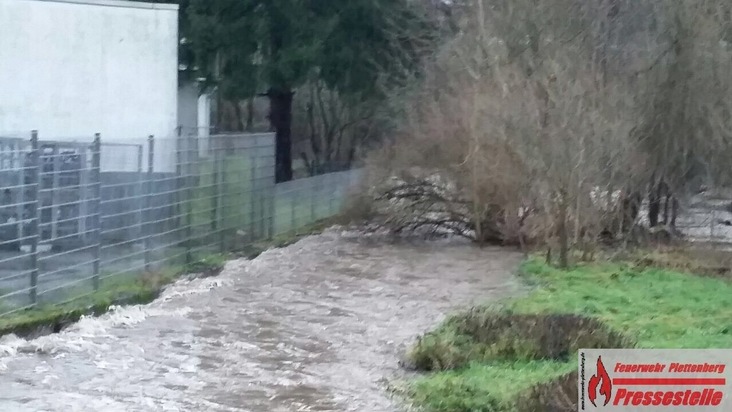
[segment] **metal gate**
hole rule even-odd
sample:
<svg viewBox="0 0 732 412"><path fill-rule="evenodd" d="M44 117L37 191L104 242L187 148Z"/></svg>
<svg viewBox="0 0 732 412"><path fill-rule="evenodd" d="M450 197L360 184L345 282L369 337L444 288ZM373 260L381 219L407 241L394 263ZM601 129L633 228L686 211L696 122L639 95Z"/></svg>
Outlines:
<svg viewBox="0 0 732 412"><path fill-rule="evenodd" d="M4 249L19 250L22 245L28 245L34 234L30 234L32 218L38 217L38 237L39 245L49 245L56 248L66 248L72 245L87 244L91 240L88 221L91 196L89 176L91 171L90 156L90 143L39 141L37 161L28 139L0 138L0 248ZM34 202L37 195L38 203Z"/></svg>
<svg viewBox="0 0 732 412"><path fill-rule="evenodd" d="M41 141L39 145L40 152L39 209L39 232L41 244L50 244L57 248L67 248L71 245L88 244L90 234L86 220L89 216L89 177L91 166L89 162L90 143L53 142Z"/></svg>

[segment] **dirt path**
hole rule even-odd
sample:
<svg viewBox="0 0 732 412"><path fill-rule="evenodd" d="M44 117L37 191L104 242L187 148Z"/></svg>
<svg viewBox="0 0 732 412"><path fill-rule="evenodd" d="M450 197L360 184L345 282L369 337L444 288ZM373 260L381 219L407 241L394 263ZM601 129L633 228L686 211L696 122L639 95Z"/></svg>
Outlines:
<svg viewBox="0 0 732 412"><path fill-rule="evenodd" d="M119 309L99 319L86 319L62 333L28 342L10 337L0 339L0 410L5 411L334 411L399 411L384 391L384 379L396 376L400 354L415 336L440 321L446 313L461 306L493 299L519 291L512 274L521 256L502 249L481 249L452 242L384 243L383 239L371 239L331 231L305 239L287 248L269 251L253 261L233 261L219 277L178 283L151 305Z"/></svg>

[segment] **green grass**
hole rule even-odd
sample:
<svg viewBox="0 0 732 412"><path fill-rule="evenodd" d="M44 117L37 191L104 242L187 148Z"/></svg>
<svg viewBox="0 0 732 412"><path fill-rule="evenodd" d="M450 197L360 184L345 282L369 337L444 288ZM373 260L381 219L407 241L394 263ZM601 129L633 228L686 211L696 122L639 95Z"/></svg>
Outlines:
<svg viewBox="0 0 732 412"><path fill-rule="evenodd" d="M229 259L229 256L225 254L209 254L194 258L193 262L184 266L178 273L199 273L207 275L213 274L221 271L226 263Z"/></svg>
<svg viewBox="0 0 732 412"><path fill-rule="evenodd" d="M149 273L132 273L107 277L101 274L100 290L90 292L91 284L80 284L69 288L63 292L65 297L59 300L66 303L58 304L42 303L31 309L13 313L9 315L0 317L0 336L10 333L16 333L21 335L36 334L41 328L52 329L58 326L76 321L83 315L98 315L105 312L113 305L146 303L155 299L163 287L173 282L183 274L194 273L210 274L221 269L227 258L225 255L202 255L197 257L193 263L186 265L169 266L162 270Z"/></svg>
<svg viewBox="0 0 732 412"><path fill-rule="evenodd" d="M97 291L92 293L81 292L80 297L74 299L74 294L79 292L72 290L68 292L70 301L61 305L42 304L34 308L14 313L0 318L0 336L10 333L23 335L36 333L41 328L53 328L60 324L64 324L78 320L81 316L89 314L100 314L108 310L110 306L120 303L132 304L149 302L156 297L158 291L138 280L120 279L105 284ZM81 290L80 286L75 290Z"/></svg>
<svg viewBox="0 0 732 412"><path fill-rule="evenodd" d="M701 348L732 347L732 283L717 279L700 277L654 268L638 269L628 265L617 264L587 265L564 272L550 267L533 259L523 265L523 272L538 279L542 286L529 296L508 303L507 308L518 313L577 313L596 317L615 329L625 332L636 338L639 348Z"/></svg>
<svg viewBox="0 0 732 412"><path fill-rule="evenodd" d="M636 267L628 264L607 263L582 265L567 271L558 270L533 259L523 264L522 271L527 280L537 286L534 291L526 296L504 302L500 308L484 308L484 312L521 315L538 314L573 314L590 316L632 340L639 348L732 348L732 284L724 280L690 275L661 269ZM531 351L514 351L513 357L499 356L480 348L486 342L478 342L475 337L462 334L456 327L467 314L457 314L425 336L410 352L411 359L432 351L442 357L446 353L463 361L456 369L439 371L423 375L406 385L406 392L414 403L435 412L516 411L518 397L537 385L549 382L561 375L576 370L576 351L566 360L547 359L531 360ZM517 342L514 346L521 348L523 343Z"/></svg>
<svg viewBox="0 0 732 412"><path fill-rule="evenodd" d="M419 378L411 384L409 389L414 403L433 411L456 412L486 412L514 410L514 402L517 396L530 389L538 382L559 377L569 372L575 366L560 362L542 361L529 361L525 362L512 362L489 364L474 363L461 370L441 372L428 377Z"/></svg>

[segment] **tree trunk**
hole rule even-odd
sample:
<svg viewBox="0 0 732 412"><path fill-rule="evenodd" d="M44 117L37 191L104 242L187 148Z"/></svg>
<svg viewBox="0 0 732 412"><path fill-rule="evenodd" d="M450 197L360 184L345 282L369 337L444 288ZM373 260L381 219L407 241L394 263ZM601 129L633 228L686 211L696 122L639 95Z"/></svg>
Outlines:
<svg viewBox="0 0 732 412"><path fill-rule="evenodd" d="M253 130L254 114L254 98L249 98L247 101L247 112L246 127L246 131L252 132L251 131Z"/></svg>
<svg viewBox="0 0 732 412"><path fill-rule="evenodd" d="M649 200L648 215L649 223L650 227L654 227L658 225L661 206L661 199L659 191L661 185L654 182L651 186L649 192Z"/></svg>
<svg viewBox="0 0 732 412"><path fill-rule="evenodd" d="M559 264L560 268L564 269L568 268L569 264L568 254L569 252L569 239L567 227L568 201L566 192L563 191L560 195L559 216L558 234L559 236Z"/></svg>
<svg viewBox="0 0 732 412"><path fill-rule="evenodd" d="M244 130L244 123L242 117L241 103L237 100L236 99L233 103L235 114L235 128L234 130L238 132L243 132Z"/></svg>
<svg viewBox="0 0 732 412"><path fill-rule="evenodd" d="M639 192L628 189L624 192L629 194L624 196L622 203L621 228L620 234L629 233L634 225L639 213L642 202L642 196Z"/></svg>
<svg viewBox="0 0 732 412"><path fill-rule="evenodd" d="M356 154L356 148L352 146L349 150L346 162L345 163L339 170L350 170L352 167L355 160Z"/></svg>
<svg viewBox="0 0 732 412"><path fill-rule="evenodd" d="M659 184L658 193L659 199L663 199L662 223L665 227L669 222L668 218L669 206L670 196L671 198L670 188L663 180Z"/></svg>
<svg viewBox="0 0 732 412"><path fill-rule="evenodd" d="M676 227L677 216L678 216L679 203L676 197L672 197L672 208L671 219L670 224L672 228Z"/></svg>
<svg viewBox="0 0 732 412"><path fill-rule="evenodd" d="M628 229L632 229L635 224L640 212L643 200L642 194L638 191L634 191L632 195L631 206L629 220L628 225Z"/></svg>
<svg viewBox="0 0 732 412"><path fill-rule="evenodd" d="M221 89L218 89L216 95L216 128L218 132L224 130L224 101L222 95Z"/></svg>
<svg viewBox="0 0 732 412"><path fill-rule="evenodd" d="M275 131L276 136L275 159L275 179L277 183L292 180L293 173L292 168L292 149L291 132L293 92L290 90L282 90L270 89L267 94L270 102L270 122Z"/></svg>

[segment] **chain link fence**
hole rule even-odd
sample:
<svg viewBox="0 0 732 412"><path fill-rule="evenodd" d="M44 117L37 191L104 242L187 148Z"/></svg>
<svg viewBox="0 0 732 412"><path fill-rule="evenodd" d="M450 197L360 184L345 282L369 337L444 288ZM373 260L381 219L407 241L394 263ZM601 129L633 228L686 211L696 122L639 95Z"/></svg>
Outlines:
<svg viewBox="0 0 732 412"><path fill-rule="evenodd" d="M99 135L83 143L43 140L34 131L30 138L0 138L0 317L28 309L62 304L145 278L169 268L192 264L213 254L220 254L250 243L287 233L339 212L347 195L357 182L360 170L347 170L278 184L274 183L274 135L270 133L203 136L183 135L173 138L150 138L121 143L107 142Z"/></svg>
<svg viewBox="0 0 732 412"><path fill-rule="evenodd" d="M691 197L687 206L682 209L677 221L677 227L685 236L690 241L729 249L732 245L732 192L720 190L715 192L697 194Z"/></svg>

